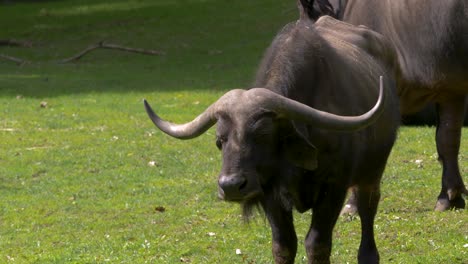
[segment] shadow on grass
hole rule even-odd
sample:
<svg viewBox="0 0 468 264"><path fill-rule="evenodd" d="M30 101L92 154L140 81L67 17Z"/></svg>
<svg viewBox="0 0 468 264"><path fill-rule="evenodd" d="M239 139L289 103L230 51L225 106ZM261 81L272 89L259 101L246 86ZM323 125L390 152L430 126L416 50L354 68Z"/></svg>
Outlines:
<svg viewBox="0 0 468 264"><path fill-rule="evenodd" d="M238 69L223 70L223 66L208 62L200 63L200 70L192 67L181 68L179 72L176 66L167 67L161 66L149 67L139 63L127 63L125 65L111 66L98 63L88 64L58 65L42 64L18 67L14 65L0 65L0 97L27 97L38 98L90 93L118 93L141 92L167 92L193 90L206 90L221 91L236 88L248 88L253 80L254 67L246 67ZM211 68L205 72L204 68ZM105 69L97 69L101 67Z"/></svg>
<svg viewBox="0 0 468 264"><path fill-rule="evenodd" d="M226 90L234 88L247 88L253 81L256 67L263 52L279 29L295 17L294 1L280 1L273 6L269 0L228 2L211 0L169 1L111 1L107 0L93 1L45 1L43 5L32 5L26 4L9 6L9 17L0 17L0 25L15 18L14 28L0 29L7 38L29 40L36 44L31 48L0 48L2 53L34 62L20 66L0 58L0 96L48 97L93 92L144 92L190 90ZM162 56L151 56L112 50L99 49L90 53L75 63L57 64L60 60L73 56L91 45L103 40L127 47L160 50L167 54ZM32 8L23 8L26 5Z"/></svg>

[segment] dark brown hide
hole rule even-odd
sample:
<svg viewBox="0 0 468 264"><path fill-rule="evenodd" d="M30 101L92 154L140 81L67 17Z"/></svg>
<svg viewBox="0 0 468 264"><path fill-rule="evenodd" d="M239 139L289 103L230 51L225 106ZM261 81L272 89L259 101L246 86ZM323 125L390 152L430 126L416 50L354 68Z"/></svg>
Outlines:
<svg viewBox="0 0 468 264"><path fill-rule="evenodd" d="M432 103L427 104L422 110L418 112L413 114L403 115L402 118L402 124L409 126L436 126L438 122L438 116L437 111L436 104ZM468 126L468 105L465 98L465 106L463 126Z"/></svg>

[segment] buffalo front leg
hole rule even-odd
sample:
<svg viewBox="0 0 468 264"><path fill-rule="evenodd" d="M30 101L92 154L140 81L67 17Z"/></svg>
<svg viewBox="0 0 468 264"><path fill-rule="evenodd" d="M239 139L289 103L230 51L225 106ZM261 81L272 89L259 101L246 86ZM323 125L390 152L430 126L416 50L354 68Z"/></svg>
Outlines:
<svg viewBox="0 0 468 264"><path fill-rule="evenodd" d="M291 210L287 210L282 207L281 204L272 197L267 198L262 202L262 206L265 212L271 227L272 235L272 252L276 264L290 264L294 263L297 250L297 238L294 227L293 214Z"/></svg>
<svg viewBox="0 0 468 264"><path fill-rule="evenodd" d="M443 101L437 103L438 121L436 135L436 140L437 150L442 167L442 186L435 209L437 211L442 211L454 208L464 208L466 204L461 194L468 194L460 174L458 159L460 144L462 127L464 116L464 112L465 96L453 96Z"/></svg>
<svg viewBox="0 0 468 264"><path fill-rule="evenodd" d="M332 235L333 229L338 218L345 199L347 189L342 186L336 185L330 185L328 186L322 186L319 197L313 209L312 221L310 229L306 237L305 244L308 260L310 264L326 264L330 263L330 257L332 245Z"/></svg>

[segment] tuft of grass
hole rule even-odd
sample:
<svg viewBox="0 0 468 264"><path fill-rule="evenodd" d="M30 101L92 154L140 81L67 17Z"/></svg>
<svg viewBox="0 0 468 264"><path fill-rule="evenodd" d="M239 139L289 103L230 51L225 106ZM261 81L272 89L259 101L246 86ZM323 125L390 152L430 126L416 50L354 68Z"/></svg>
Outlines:
<svg viewBox="0 0 468 264"><path fill-rule="evenodd" d="M0 37L33 41L33 48L0 47L0 53L35 61L21 66L0 60L0 262L19 263L272 263L270 229L265 218L259 214L249 225L242 222L238 206L217 200L216 178L220 165L220 153L215 149L213 129L192 141L178 141L163 134L152 125L143 109L142 99L147 98L161 116L176 122L184 122L194 117L229 89L249 86L262 53L276 32L286 23L297 18L294 1L234 1L226 2L209 0L161 1L87 1L68 0L60 1L23 2L0 5L0 24L9 26L0 28ZM440 186L440 172L434 144L434 127L409 128L403 127L391 156L382 183L382 198L375 225L377 241L383 263L467 263L468 219L466 210L437 213L432 211ZM355 263L360 237L360 225L358 217L343 217L338 221L334 234L333 263ZM167 55L157 57L103 50L93 52L76 63L58 65L57 60L68 57L101 40L128 46L162 50ZM307 263L302 241L310 224L310 213L294 214L300 243L296 263ZM466 129L464 129L460 164L465 180L468 172Z"/></svg>

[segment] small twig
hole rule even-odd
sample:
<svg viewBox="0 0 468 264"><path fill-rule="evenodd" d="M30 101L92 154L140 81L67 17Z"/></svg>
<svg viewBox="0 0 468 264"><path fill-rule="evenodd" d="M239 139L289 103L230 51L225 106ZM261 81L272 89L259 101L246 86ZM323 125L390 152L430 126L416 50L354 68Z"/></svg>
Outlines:
<svg viewBox="0 0 468 264"><path fill-rule="evenodd" d="M138 53L150 55L164 55L163 51L149 50L137 48L130 48L117 45L113 44L102 43L102 44L100 47L108 49L115 49L129 52L133 52Z"/></svg>
<svg viewBox="0 0 468 264"><path fill-rule="evenodd" d="M98 44L97 44L90 46L84 50L74 56L67 59L62 60L61 63L67 63L73 61L78 60L89 52L96 49L100 47L100 43Z"/></svg>
<svg viewBox="0 0 468 264"><path fill-rule="evenodd" d="M125 47L113 44L109 44L102 42L98 43L90 46L84 50L74 56L67 59L62 60L61 63L66 63L78 60L85 55L90 52L94 50L99 48L110 49L123 50L121 51L140 53L150 55L163 55L164 53L160 51L152 50L141 49L137 48L133 48Z"/></svg>
<svg viewBox="0 0 468 264"><path fill-rule="evenodd" d="M0 54L0 58L14 62L20 65L27 63L28 61L18 58L2 54Z"/></svg>

